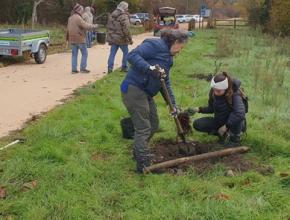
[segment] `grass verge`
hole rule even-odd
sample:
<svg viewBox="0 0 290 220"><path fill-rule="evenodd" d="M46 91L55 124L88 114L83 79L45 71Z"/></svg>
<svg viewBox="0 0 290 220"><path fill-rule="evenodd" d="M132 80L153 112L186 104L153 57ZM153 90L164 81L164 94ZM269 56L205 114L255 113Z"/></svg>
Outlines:
<svg viewBox="0 0 290 220"><path fill-rule="evenodd" d="M290 219L290 176L281 177L279 173L290 172L289 147L289 93L290 81L288 68L283 69L284 79L282 85L278 84L270 90L274 101L278 98L277 105L264 99L264 78L257 78L252 67L266 59L276 63L275 59L283 60L287 58L288 49L281 46L279 42L272 44L272 40L258 33L240 32L227 32L234 48L233 53L226 56L218 56L219 32L213 31L197 32L197 37L191 40L183 51L175 60L171 78L178 103L183 107L204 105L207 101L209 85L205 80L197 80L191 75L212 73L216 68L215 63L221 63L220 68L228 71L241 80L246 91L250 98L250 112L248 116L249 129L243 143L251 147L252 151L246 156L254 161L272 165L275 170L273 175L264 176L254 171L240 173L232 178L224 176L225 168L219 163L201 175L190 169L183 175L179 176L167 174L139 176L134 173L135 166L130 154L131 142L122 139L119 122L127 113L121 102L119 89L119 85L124 76L121 72L116 72L89 86L76 91L76 97L46 115L40 120L33 123L17 135L25 138L27 142L0 153L0 186L6 191L6 198L0 201L0 218L25 219L231 219ZM168 114L163 100L159 95L156 99L161 123L161 131L155 135L153 142L165 137L175 138L174 124ZM195 132L190 138L205 142L213 142L215 138ZM271 76L274 65L261 62L259 67L261 72L266 68ZM10 141L12 137L0 140L1 145ZM266 55L268 51L277 51L274 56Z"/></svg>

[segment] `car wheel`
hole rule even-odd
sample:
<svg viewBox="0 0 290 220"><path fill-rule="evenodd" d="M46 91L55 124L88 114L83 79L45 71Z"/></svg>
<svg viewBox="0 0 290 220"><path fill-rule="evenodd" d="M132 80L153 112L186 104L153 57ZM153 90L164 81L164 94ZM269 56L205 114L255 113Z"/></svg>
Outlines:
<svg viewBox="0 0 290 220"><path fill-rule="evenodd" d="M46 61L47 55L47 48L45 44L41 44L37 53L34 54L34 58L37 64L42 64Z"/></svg>
<svg viewBox="0 0 290 220"><path fill-rule="evenodd" d="M138 21L136 21L135 24L137 26L139 26L141 23Z"/></svg>

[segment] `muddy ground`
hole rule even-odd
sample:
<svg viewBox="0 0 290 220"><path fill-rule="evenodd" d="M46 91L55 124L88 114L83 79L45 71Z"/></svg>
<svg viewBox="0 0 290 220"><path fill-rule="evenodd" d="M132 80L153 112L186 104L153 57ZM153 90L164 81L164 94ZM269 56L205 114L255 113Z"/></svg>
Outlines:
<svg viewBox="0 0 290 220"><path fill-rule="evenodd" d="M188 169L193 167L195 171L199 174L201 174L211 170L216 164L220 164L224 166L225 175L232 176L242 172L251 171L249 170L255 171L263 175L268 175L274 173L273 167L255 163L247 158L243 155L239 154L234 154L229 156L221 158L208 160L185 164L180 166L171 168L166 170L162 170L161 172L167 172L177 174L181 174L187 171ZM154 164L179 158L189 156L197 155L223 149L216 144L212 143L205 143L207 144L197 142L179 143L169 140L162 140L155 143L152 149L152 152L154 156L153 160Z"/></svg>

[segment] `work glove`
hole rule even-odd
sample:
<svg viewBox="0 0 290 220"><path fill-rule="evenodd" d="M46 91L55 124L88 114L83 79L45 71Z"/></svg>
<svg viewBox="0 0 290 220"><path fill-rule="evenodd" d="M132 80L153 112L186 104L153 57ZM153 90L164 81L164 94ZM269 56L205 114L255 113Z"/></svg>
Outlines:
<svg viewBox="0 0 290 220"><path fill-rule="evenodd" d="M160 73L163 71L165 71L157 65L153 66L150 66L149 69L149 74L151 74L154 78L159 79L160 79L162 74Z"/></svg>
<svg viewBox="0 0 290 220"><path fill-rule="evenodd" d="M226 125L224 125L218 129L218 132L219 136L223 137L226 136L226 135L228 131L228 129Z"/></svg>
<svg viewBox="0 0 290 220"><path fill-rule="evenodd" d="M193 108L188 108L185 112L189 114L189 116L193 116L197 113L199 113L199 108L197 107Z"/></svg>

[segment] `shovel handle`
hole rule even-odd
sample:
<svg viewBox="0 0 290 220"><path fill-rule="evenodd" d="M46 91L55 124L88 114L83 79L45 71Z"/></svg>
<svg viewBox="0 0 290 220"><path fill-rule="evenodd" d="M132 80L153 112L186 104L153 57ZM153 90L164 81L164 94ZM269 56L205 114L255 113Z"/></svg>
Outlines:
<svg viewBox="0 0 290 220"><path fill-rule="evenodd" d="M161 79L161 83L162 89L163 90L166 101L167 102L169 106L170 112L171 113L175 110L168 91L165 81L162 77ZM178 118L177 117L176 115L174 118L174 119L178 132L179 135L182 136L180 135L184 136L184 132L180 122ZM184 137L181 138L184 139Z"/></svg>

